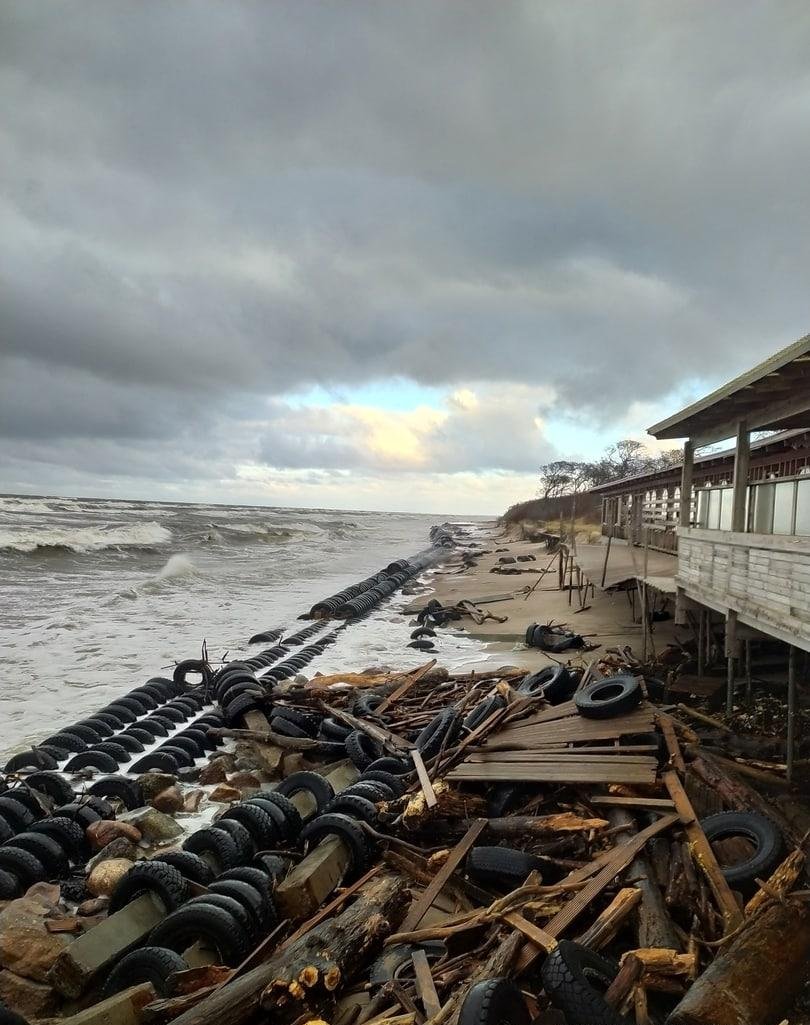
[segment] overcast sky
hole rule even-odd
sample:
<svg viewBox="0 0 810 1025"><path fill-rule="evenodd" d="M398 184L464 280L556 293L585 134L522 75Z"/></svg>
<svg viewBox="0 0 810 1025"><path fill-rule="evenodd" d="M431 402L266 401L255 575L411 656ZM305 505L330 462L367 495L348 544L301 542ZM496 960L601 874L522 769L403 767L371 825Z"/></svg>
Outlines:
<svg viewBox="0 0 810 1025"><path fill-rule="evenodd" d="M810 330L810 6L805 2L561 0L458 2L165 0L3 0L0 20L0 491L456 512L496 512L536 491L535 466L549 458L594 454L613 439L631 435Z"/></svg>

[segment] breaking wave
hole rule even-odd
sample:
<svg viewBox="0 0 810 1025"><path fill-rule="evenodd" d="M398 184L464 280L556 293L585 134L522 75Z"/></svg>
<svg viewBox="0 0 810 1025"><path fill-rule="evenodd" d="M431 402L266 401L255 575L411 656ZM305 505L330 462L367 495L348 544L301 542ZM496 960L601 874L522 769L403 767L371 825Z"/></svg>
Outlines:
<svg viewBox="0 0 810 1025"><path fill-rule="evenodd" d="M0 550L29 554L38 552L61 551L83 554L109 549L133 548L138 549L148 549L169 543L172 539L172 532L154 521L129 525L23 529L0 529Z"/></svg>

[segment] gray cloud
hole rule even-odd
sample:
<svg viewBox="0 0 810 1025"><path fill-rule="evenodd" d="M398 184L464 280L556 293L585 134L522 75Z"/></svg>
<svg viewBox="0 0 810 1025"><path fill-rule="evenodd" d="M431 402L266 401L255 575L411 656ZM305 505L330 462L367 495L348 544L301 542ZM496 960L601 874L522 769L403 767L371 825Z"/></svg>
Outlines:
<svg viewBox="0 0 810 1025"><path fill-rule="evenodd" d="M807 189L810 10L799 2L648 5L629 2L463 3L296 2L166 5L86 0L80 18L66 18L57 3L10 0L0 8L0 290L0 431L16 481L26 464L58 472L144 474L162 448L161 475L228 474L242 461L264 458L272 466L385 469L386 461L346 434L339 412L323 432L284 405L283 393L316 385L339 389L399 374L428 385L536 383L554 389L559 405L608 426L637 393L657 400L697 376L726 377L806 331L806 271L810 263L810 206ZM431 435L428 472L526 468L549 448L509 445L531 431L528 409L514 414L506 401L476 422L455 416ZM274 396L270 423L261 425L267 395Z"/></svg>

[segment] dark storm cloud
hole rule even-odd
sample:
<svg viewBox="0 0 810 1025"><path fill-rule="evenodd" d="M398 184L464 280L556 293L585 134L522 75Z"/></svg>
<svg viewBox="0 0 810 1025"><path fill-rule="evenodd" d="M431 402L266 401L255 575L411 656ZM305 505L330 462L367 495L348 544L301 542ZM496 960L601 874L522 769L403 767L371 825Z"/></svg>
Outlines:
<svg viewBox="0 0 810 1025"><path fill-rule="evenodd" d="M607 424L640 392L656 399L697 375L726 377L804 332L810 244L808 189L810 8L802 3L517 3L246 2L169 4L86 0L74 18L53 1L8 0L0 9L0 427L16 462L32 459L84 470L118 463L136 476L153 461L152 440L178 453L177 475L263 456L279 466L366 467L377 459L350 437L292 423L261 425L262 397L317 385L345 387L397 374L428 385L533 383L554 387L561 411L575 408ZM536 455L507 451L516 425L487 412L486 434L473 442L457 417L431 436L431 469L525 468Z"/></svg>

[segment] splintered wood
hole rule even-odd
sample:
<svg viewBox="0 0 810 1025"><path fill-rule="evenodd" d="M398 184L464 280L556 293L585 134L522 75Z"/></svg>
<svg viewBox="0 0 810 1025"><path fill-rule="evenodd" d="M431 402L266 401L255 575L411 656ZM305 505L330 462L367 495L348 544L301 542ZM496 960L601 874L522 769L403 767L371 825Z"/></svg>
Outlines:
<svg viewBox="0 0 810 1025"><path fill-rule="evenodd" d="M656 781L657 761L650 753L638 753L636 745L621 745L621 737L651 732L655 724L652 708L646 704L623 716L603 720L582 718L578 713L573 700L534 714L527 719L505 726L478 748L471 751L448 775L449 779L461 781L580 783L652 784Z"/></svg>

